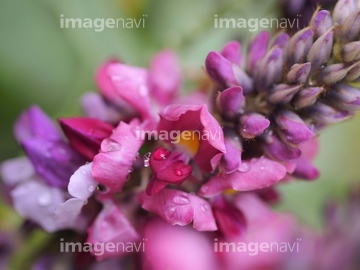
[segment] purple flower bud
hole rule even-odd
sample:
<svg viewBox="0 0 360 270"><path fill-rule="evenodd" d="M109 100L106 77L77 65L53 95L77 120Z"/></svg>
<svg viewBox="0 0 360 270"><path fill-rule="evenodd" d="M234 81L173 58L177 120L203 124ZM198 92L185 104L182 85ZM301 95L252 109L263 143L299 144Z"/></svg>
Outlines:
<svg viewBox="0 0 360 270"><path fill-rule="evenodd" d="M240 66L241 64L242 57L241 54L241 47L239 42L235 41L230 41L232 42L229 42L225 45L220 53L223 57L224 57L229 61L235 64Z"/></svg>
<svg viewBox="0 0 360 270"><path fill-rule="evenodd" d="M327 95L331 100L332 104L337 107L344 110L353 111L359 109L360 105L360 90L351 86L347 84L337 84L331 88L328 95Z"/></svg>
<svg viewBox="0 0 360 270"><path fill-rule="evenodd" d="M314 180L318 178L320 174L318 169L307 159L303 156L302 155L299 159L295 160L296 165L296 169L295 170L292 174L292 176L306 180Z"/></svg>
<svg viewBox="0 0 360 270"><path fill-rule="evenodd" d="M240 121L240 128L239 132L243 138L250 139L260 135L264 132L264 130L268 128L271 122L262 115L257 113L246 113L241 116Z"/></svg>
<svg viewBox="0 0 360 270"><path fill-rule="evenodd" d="M333 24L331 16L329 11L325 10L321 10L314 13L312 19L311 17L310 25L312 28L314 32L314 37L317 38L324 34L326 32L331 28Z"/></svg>
<svg viewBox="0 0 360 270"><path fill-rule="evenodd" d="M282 51L280 48L274 48L268 52L262 61L258 62L257 71L255 74L255 87L260 91L267 91L268 87L280 81L282 73L283 62Z"/></svg>
<svg viewBox="0 0 360 270"><path fill-rule="evenodd" d="M360 27L360 10L355 10L357 11L352 12L344 21L341 26L340 31L341 36L340 37L343 42L347 42L355 40L358 35L359 35Z"/></svg>
<svg viewBox="0 0 360 270"><path fill-rule="evenodd" d="M294 99L292 104L296 109L300 109L305 107L313 105L316 101L319 95L323 92L324 88L322 87L306 87L308 88L301 89L297 94Z"/></svg>
<svg viewBox="0 0 360 270"><path fill-rule="evenodd" d="M350 70L347 74L345 78L345 81L350 82L352 82L356 80L360 77L360 64L358 64Z"/></svg>
<svg viewBox="0 0 360 270"><path fill-rule="evenodd" d="M354 65L339 63L335 64L333 64L326 67L320 72L319 77L320 82L325 84L328 85L332 85L338 82L343 79L352 68L355 67L355 63Z"/></svg>
<svg viewBox="0 0 360 270"><path fill-rule="evenodd" d="M226 151L223 155L222 157L221 164L222 171L226 173L227 174L233 173L235 171L240 167L241 163L242 144L240 138L235 132L233 129L225 127L224 130L224 140Z"/></svg>
<svg viewBox="0 0 360 270"><path fill-rule="evenodd" d="M319 68L323 65L330 59L331 51L332 53L333 39L333 33L330 29L330 31L326 32L317 39L311 47L307 55L307 60L311 62L313 71L314 70Z"/></svg>
<svg viewBox="0 0 360 270"><path fill-rule="evenodd" d="M356 8L354 1L355 0L339 0L335 6L334 10L332 15L334 23L340 24L348 17L350 13L354 11Z"/></svg>
<svg viewBox="0 0 360 270"><path fill-rule="evenodd" d="M207 55L206 59L205 64L207 72L212 79L216 82L223 86L232 86L237 85L233 71L232 64L227 59L217 52L216 51L212 51Z"/></svg>
<svg viewBox="0 0 360 270"><path fill-rule="evenodd" d="M239 86L233 86L235 87L228 88L223 91L219 93L216 99L216 104L219 111L225 116L229 118L234 118L237 114L241 108L245 107L245 97L244 97L242 88Z"/></svg>
<svg viewBox="0 0 360 270"><path fill-rule="evenodd" d="M22 113L16 122L14 126L14 130L15 136L18 142L21 143L29 139L38 138L53 140L61 140L62 138L59 132L54 124L50 118L37 106L31 106L30 108Z"/></svg>
<svg viewBox="0 0 360 270"><path fill-rule="evenodd" d="M267 156L274 160L283 161L289 161L297 159L301 156L302 152L299 148L296 148L289 145L280 140L276 135L268 135L265 140L264 145L263 143L263 148Z"/></svg>
<svg viewBox="0 0 360 270"><path fill-rule="evenodd" d="M307 126L303 120L295 113L288 110L283 110L276 115L275 119L277 126L277 133L282 140L288 144L296 146L297 145L305 142L309 140L313 137L313 133Z"/></svg>
<svg viewBox="0 0 360 270"><path fill-rule="evenodd" d="M328 124L337 123L348 119L352 117L354 113L344 110L338 110L322 102L317 101L315 104L310 107L308 112L311 117L317 121L322 124Z"/></svg>
<svg viewBox="0 0 360 270"><path fill-rule="evenodd" d="M247 71L249 74L253 74L256 65L258 61L262 59L265 55L267 50L269 39L269 33L266 31L262 31L256 36L252 40L248 48L247 59Z"/></svg>
<svg viewBox="0 0 360 270"><path fill-rule="evenodd" d="M291 68L288 74L286 79L288 84L305 84L307 81L311 70L312 64L309 62L301 64L294 64Z"/></svg>
<svg viewBox="0 0 360 270"><path fill-rule="evenodd" d="M342 47L341 54L341 58L343 62L348 63L360 60L360 41L354 41L356 42L351 42L346 44Z"/></svg>
<svg viewBox="0 0 360 270"><path fill-rule="evenodd" d="M272 103L273 104L284 104L289 103L294 96L302 87L302 85L294 85L280 84L275 86L271 92L268 97L268 101Z"/></svg>
<svg viewBox="0 0 360 270"><path fill-rule="evenodd" d="M312 30L309 28L304 28L298 32L293 36L290 38L287 50L288 65L291 66L296 63L300 63L306 60L306 54L307 56L309 50L313 43L313 38L314 34Z"/></svg>
<svg viewBox="0 0 360 270"><path fill-rule="evenodd" d="M235 65L233 65L233 71L237 84L235 85L239 85L242 87L244 95L248 95L252 93L253 89L253 82L252 78L249 77L244 70L239 67Z"/></svg>
<svg viewBox="0 0 360 270"><path fill-rule="evenodd" d="M273 48L276 47L281 49L285 52L290 38L288 34L285 32L279 32L274 36L270 42L269 48Z"/></svg>

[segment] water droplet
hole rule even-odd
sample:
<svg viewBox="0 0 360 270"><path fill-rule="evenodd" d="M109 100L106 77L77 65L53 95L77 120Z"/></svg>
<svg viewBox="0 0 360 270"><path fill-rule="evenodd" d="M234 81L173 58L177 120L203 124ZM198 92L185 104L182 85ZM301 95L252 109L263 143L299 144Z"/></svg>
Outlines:
<svg viewBox="0 0 360 270"><path fill-rule="evenodd" d="M146 86L143 84L141 84L138 88L138 92L141 97L145 97L148 96L148 90L147 86Z"/></svg>
<svg viewBox="0 0 360 270"><path fill-rule="evenodd" d="M88 186L88 191L91 193L95 191L95 186L91 185Z"/></svg>
<svg viewBox="0 0 360 270"><path fill-rule="evenodd" d="M145 154L144 155L143 157L144 167L149 167L150 165L149 160L150 162L151 152L149 152Z"/></svg>
<svg viewBox="0 0 360 270"><path fill-rule="evenodd" d="M185 195L177 195L179 196L175 196L173 199L173 202L176 204L181 205L185 205L190 203L190 202L189 198Z"/></svg>
<svg viewBox="0 0 360 270"><path fill-rule="evenodd" d="M86 170L83 170L82 169L81 174L86 175L87 174Z"/></svg>
<svg viewBox="0 0 360 270"><path fill-rule="evenodd" d="M128 172L130 173L134 171L134 169L131 165L131 167L129 167Z"/></svg>
<svg viewBox="0 0 360 270"><path fill-rule="evenodd" d="M183 172L181 170L177 169L175 169L174 172L176 176L182 176L183 174Z"/></svg>
<svg viewBox="0 0 360 270"><path fill-rule="evenodd" d="M204 204L201 206L201 210L204 212L206 212L208 209L208 205Z"/></svg>
<svg viewBox="0 0 360 270"><path fill-rule="evenodd" d="M250 168L249 164L243 162L243 164L242 162L238 170L241 172L246 172L250 170Z"/></svg>
<svg viewBox="0 0 360 270"><path fill-rule="evenodd" d="M48 206L50 204L51 200L51 194L49 193L45 193L41 195L38 198L38 204L41 206Z"/></svg>
<svg viewBox="0 0 360 270"><path fill-rule="evenodd" d="M154 159L157 160L164 160L170 155L170 151L166 149L160 148L156 150L153 154Z"/></svg>
<svg viewBox="0 0 360 270"><path fill-rule="evenodd" d="M116 128L115 127L112 131L112 133L115 133L116 132Z"/></svg>
<svg viewBox="0 0 360 270"><path fill-rule="evenodd" d="M265 169L263 165L262 167L261 165L260 170L264 170Z"/></svg>
<svg viewBox="0 0 360 270"><path fill-rule="evenodd" d="M121 149L121 145L113 139L107 138L103 140L101 144L101 149L105 152L112 152L119 151Z"/></svg>

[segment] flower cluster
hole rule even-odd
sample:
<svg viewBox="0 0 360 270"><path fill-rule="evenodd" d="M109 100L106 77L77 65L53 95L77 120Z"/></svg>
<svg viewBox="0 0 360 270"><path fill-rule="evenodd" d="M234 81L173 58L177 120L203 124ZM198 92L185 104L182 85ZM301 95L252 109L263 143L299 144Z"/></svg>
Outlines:
<svg viewBox="0 0 360 270"><path fill-rule="evenodd" d="M203 91L180 96L181 74L176 57L171 51L164 51L152 58L149 68L133 67L113 58L100 66L96 74L96 82L101 94L87 93L80 99L84 117L58 118L62 133L40 108L34 106L23 112L15 124L14 134L27 156L5 161L1 166L1 175L10 192L11 202L19 214L50 232L72 229L85 234L89 243L139 242L146 237L148 245L143 254L132 254L136 258L141 255L141 266L145 269L237 269L259 269L264 266L275 267L282 261L283 254L264 253L255 258L245 254L223 252L214 257L210 237L231 242L279 242L290 241L294 235L294 220L289 216L272 212L269 203L279 198L274 185L280 181L288 181L294 177L310 180L317 178L320 172L310 163L317 151L316 134L329 124L348 119L360 105L360 91L351 85L360 75L360 44L358 40L360 28L360 12L348 1L339 1L332 15L326 10L316 10L309 25L292 36L282 32L269 39L269 32L262 32L251 41L244 60L238 42L234 41L227 44L220 53L213 51L208 54L205 64L207 73L214 83L208 97ZM101 252L95 259L122 258L128 254L122 250ZM176 142L152 137L153 131L179 134ZM139 131L150 136L138 138Z"/></svg>

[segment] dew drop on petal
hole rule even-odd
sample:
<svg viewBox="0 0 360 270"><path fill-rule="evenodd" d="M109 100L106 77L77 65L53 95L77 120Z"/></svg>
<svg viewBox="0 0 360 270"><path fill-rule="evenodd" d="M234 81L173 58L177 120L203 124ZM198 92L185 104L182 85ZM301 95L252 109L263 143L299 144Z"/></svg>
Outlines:
<svg viewBox="0 0 360 270"><path fill-rule="evenodd" d="M41 194L38 198L38 204L41 206L48 206L51 202L51 194L47 193L43 193L45 194Z"/></svg>
<svg viewBox="0 0 360 270"><path fill-rule="evenodd" d="M95 186L91 185L88 186L88 191L91 193L95 191Z"/></svg>
<svg viewBox="0 0 360 270"><path fill-rule="evenodd" d="M250 166L246 163L243 162L243 164L242 162L238 170L241 172L246 172L250 170Z"/></svg>
<svg viewBox="0 0 360 270"><path fill-rule="evenodd" d="M144 155L143 157L144 167L149 167L150 165L149 160L150 162L151 152L149 152L145 154Z"/></svg>
<svg viewBox="0 0 360 270"><path fill-rule="evenodd" d="M110 152L119 151L121 149L121 145L117 142L109 138L107 138L103 140L101 144L101 150L102 150L106 152Z"/></svg>
<svg viewBox="0 0 360 270"><path fill-rule="evenodd" d="M134 171L134 169L131 165L131 167L129 167L128 172L130 173Z"/></svg>
<svg viewBox="0 0 360 270"><path fill-rule="evenodd" d="M201 192L206 193L208 192L209 188L209 187L205 185L201 187Z"/></svg>
<svg viewBox="0 0 360 270"><path fill-rule="evenodd" d="M189 198L185 195L177 195L179 196L175 196L173 199L173 202L176 204L181 205L185 205L190 203L190 202Z"/></svg>
<svg viewBox="0 0 360 270"><path fill-rule="evenodd" d="M208 205L204 204L201 206L201 210L204 212L206 212L208 209Z"/></svg>
<svg viewBox="0 0 360 270"><path fill-rule="evenodd" d="M87 174L86 170L83 170L82 169L81 174L86 175Z"/></svg>
<svg viewBox="0 0 360 270"><path fill-rule="evenodd" d="M174 172L176 176L182 176L183 174L183 172L181 170L177 169L175 169Z"/></svg>
<svg viewBox="0 0 360 270"><path fill-rule="evenodd" d="M164 160L168 158L166 157L168 157L170 153L169 150L160 148L161 149L157 149L153 154L153 158L156 160Z"/></svg>

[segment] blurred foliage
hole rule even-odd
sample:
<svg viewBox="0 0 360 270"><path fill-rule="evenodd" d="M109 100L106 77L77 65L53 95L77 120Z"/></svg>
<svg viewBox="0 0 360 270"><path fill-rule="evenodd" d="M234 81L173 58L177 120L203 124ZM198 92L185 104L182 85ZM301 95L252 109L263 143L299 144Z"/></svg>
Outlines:
<svg viewBox="0 0 360 270"><path fill-rule="evenodd" d="M277 17L277 0L264 1L238 0L201 0L197 1L185 0L180 1L170 0L108 0L104 1L98 0L1 0L0 5L0 120L1 124L0 161L17 155L20 151L12 136L12 127L13 123L22 110L33 104L37 104L53 117L74 115L80 113L78 99L84 91L96 91L93 76L98 65L107 58L115 56L130 64L146 66L151 56L163 48L172 48L178 53L184 71L201 70L207 53L211 50L218 50L229 40L236 39L242 42L243 48L253 33L245 29L214 29L214 13L221 17L248 18ZM360 131L359 125L360 119L356 118L352 121L329 128L320 136L321 150L316 162L322 173L321 179L311 183L298 181L281 186L285 199L278 209L292 211L298 214L301 219L314 226L321 225L320 213L324 200L334 196L338 198L345 196L349 184L360 179L360 167L355 155L360 149L360 144L356 136ZM67 18L140 18L146 15L145 29L106 29L100 33L92 29L60 29L60 14Z"/></svg>

